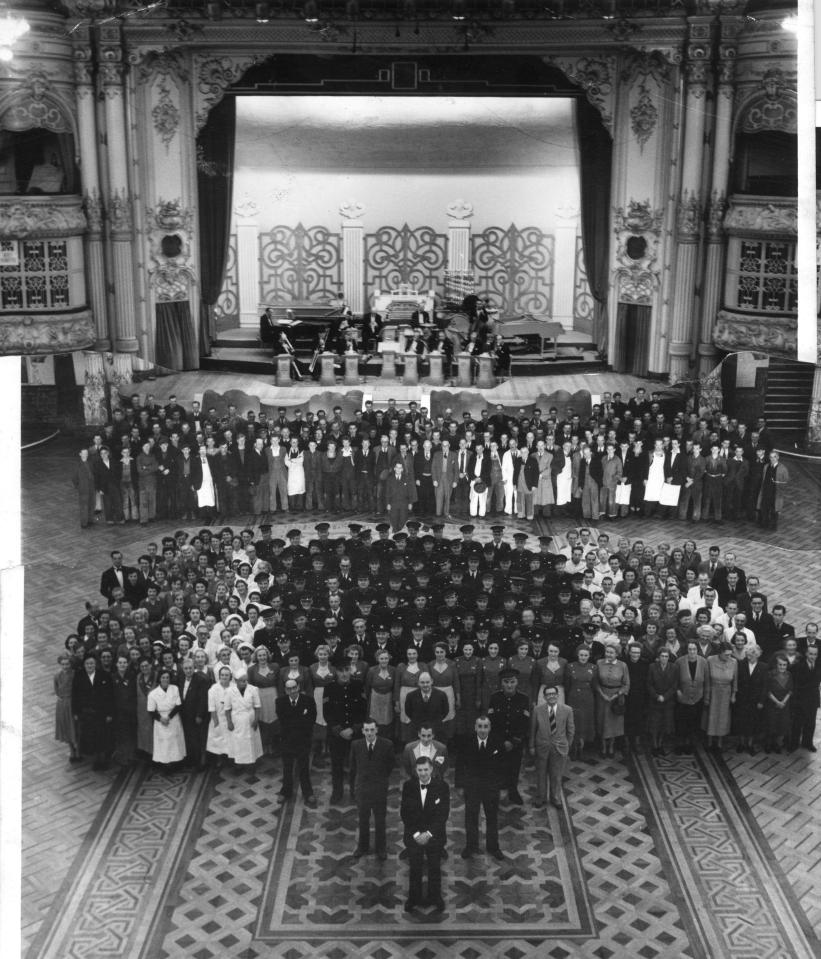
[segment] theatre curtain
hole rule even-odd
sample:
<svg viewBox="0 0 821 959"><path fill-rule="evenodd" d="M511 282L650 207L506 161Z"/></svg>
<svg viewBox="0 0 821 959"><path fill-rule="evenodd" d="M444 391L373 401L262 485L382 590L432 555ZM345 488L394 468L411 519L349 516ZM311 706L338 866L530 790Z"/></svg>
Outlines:
<svg viewBox="0 0 821 959"><path fill-rule="evenodd" d="M200 352L204 357L210 354L211 343L216 334L214 308L222 287L228 253L231 217L236 117L234 96L227 96L212 109L205 125L197 139L198 197L201 292L199 311Z"/></svg>
<svg viewBox="0 0 821 959"><path fill-rule="evenodd" d="M198 368L197 346L190 304L186 301L156 303L156 364L174 370L192 370Z"/></svg>
<svg viewBox="0 0 821 959"><path fill-rule="evenodd" d="M607 351L608 327L607 299L608 295L611 191L612 138L602 123L599 113L583 96L576 99L576 119L580 156L581 228L586 273L594 302L592 337L601 352Z"/></svg>

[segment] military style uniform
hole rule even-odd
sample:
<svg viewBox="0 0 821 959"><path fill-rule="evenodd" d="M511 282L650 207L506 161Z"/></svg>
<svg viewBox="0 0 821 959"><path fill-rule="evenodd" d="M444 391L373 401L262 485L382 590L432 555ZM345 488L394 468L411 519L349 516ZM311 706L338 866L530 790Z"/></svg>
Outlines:
<svg viewBox="0 0 821 959"><path fill-rule="evenodd" d="M488 711L491 722L491 734L503 742L512 742L513 748L505 753L501 781L501 788L506 790L511 801L519 800L518 783L524 745L529 734L530 712L530 703L527 696L517 691L511 696L507 696L502 690L491 695Z"/></svg>

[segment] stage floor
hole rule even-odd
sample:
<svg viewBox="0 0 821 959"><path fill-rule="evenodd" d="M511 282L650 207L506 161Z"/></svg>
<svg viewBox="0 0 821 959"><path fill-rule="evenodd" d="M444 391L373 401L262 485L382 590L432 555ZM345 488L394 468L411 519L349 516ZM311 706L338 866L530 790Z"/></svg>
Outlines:
<svg viewBox="0 0 821 959"><path fill-rule="evenodd" d="M821 762L817 754L692 756L573 762L569 769L564 810L534 811L532 769L523 770L524 807L503 806L501 828L504 864L483 855L466 864L459 856L462 840L461 796L455 791L444 889L448 911L439 921L426 914L414 923L401 913L407 881L407 864L397 861L399 831L389 829L390 859L353 861L355 812L351 804L329 807L329 768L313 770L319 808L276 807L280 765L266 758L255 773L164 774L151 769L93 772L88 764L69 766L66 747L54 744L52 678L63 637L77 624L85 597L94 597L111 548L122 547L127 559L176 526L78 528L68 473L74 446L62 441L24 454L22 479L27 622L25 651L23 936L30 959L65 957L136 959L229 957L423 959L543 959L547 957L808 957L819 954L821 919L821 858L817 814L821 793ZM818 617L819 476L815 470L790 463L794 479L779 533L768 536L749 524L716 528L646 520L601 526L613 536L725 543L762 575L762 589L785 602L796 626ZM353 516L335 514L333 531L343 531ZM506 528L537 532L533 524L513 519ZM294 517L275 517L275 533L294 524ZM259 521L259 517L232 517L234 527ZM304 517L308 530L321 517ZM476 537L487 538L487 520Z"/></svg>

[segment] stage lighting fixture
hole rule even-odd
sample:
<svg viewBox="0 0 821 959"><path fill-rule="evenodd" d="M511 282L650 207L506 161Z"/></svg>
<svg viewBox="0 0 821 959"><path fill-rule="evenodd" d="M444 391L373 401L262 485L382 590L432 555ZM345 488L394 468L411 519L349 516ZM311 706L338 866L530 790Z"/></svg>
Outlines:
<svg viewBox="0 0 821 959"><path fill-rule="evenodd" d="M255 18L258 23L268 23L270 16L270 8L269 3L265 0L261 0L255 4Z"/></svg>
<svg viewBox="0 0 821 959"><path fill-rule="evenodd" d="M462 21L466 19L465 8L465 0L452 0L451 11L452 19L456 21Z"/></svg>
<svg viewBox="0 0 821 959"><path fill-rule="evenodd" d="M303 7L303 17L307 23L317 23L319 20L319 10L316 0L306 0L306 1Z"/></svg>

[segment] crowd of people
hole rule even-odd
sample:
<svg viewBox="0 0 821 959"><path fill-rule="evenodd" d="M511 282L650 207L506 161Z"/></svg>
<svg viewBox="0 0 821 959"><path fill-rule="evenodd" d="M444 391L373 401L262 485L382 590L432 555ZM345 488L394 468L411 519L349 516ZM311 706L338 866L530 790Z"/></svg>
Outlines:
<svg viewBox="0 0 821 959"><path fill-rule="evenodd" d="M589 521L655 514L691 522L747 519L775 529L790 479L763 417L752 427L717 410L708 416L671 407L660 395L639 388L626 404L619 393L605 393L585 419L571 408L509 412L501 405L456 417L449 408L434 417L414 401L400 410L393 399L380 411L369 401L346 420L340 407L316 412L279 408L277 418L249 410L243 417L233 405L220 415L215 407L203 411L195 401L188 411L172 396L165 406L133 395L81 451L73 479L78 492L81 526L88 528L103 517L108 524L231 516L235 514L347 510L386 516L394 531L401 530L408 517L511 516L531 520L538 516L564 515Z"/></svg>

